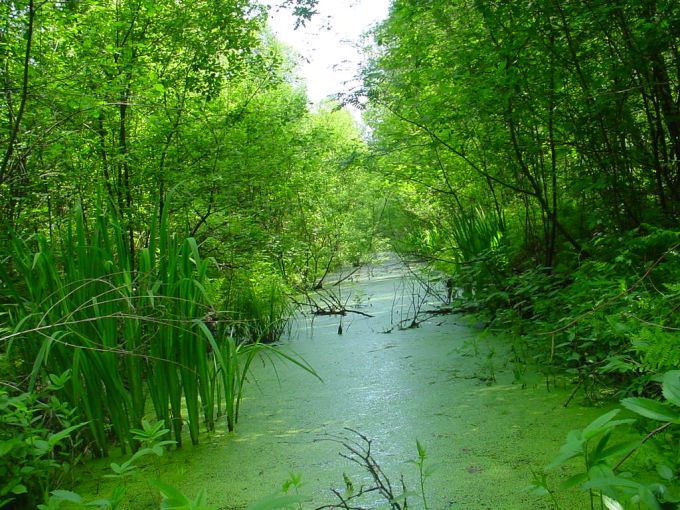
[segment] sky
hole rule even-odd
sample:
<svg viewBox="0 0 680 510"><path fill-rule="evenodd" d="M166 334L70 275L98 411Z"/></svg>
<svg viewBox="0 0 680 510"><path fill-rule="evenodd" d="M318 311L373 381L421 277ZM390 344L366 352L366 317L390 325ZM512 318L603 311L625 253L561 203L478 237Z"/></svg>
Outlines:
<svg viewBox="0 0 680 510"><path fill-rule="evenodd" d="M314 103L336 93L349 91L362 59L357 47L361 42L361 35L373 25L387 17L390 0L319 0L317 8L318 13L306 25L295 30L295 20L289 11L278 10L274 6L270 11L270 26L279 40L297 51L303 58L298 71L306 83L308 98ZM267 0L268 5L276 5L278 0Z"/></svg>

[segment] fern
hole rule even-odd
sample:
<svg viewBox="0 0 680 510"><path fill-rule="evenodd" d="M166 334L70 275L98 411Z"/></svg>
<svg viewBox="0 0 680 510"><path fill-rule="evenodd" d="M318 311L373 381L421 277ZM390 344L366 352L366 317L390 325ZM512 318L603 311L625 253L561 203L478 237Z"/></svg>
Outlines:
<svg viewBox="0 0 680 510"><path fill-rule="evenodd" d="M664 372L668 370L676 369L680 367L680 334L676 331L667 331L660 327L644 327L632 337L632 345L634 350L639 354L640 360L646 370L654 372Z"/></svg>

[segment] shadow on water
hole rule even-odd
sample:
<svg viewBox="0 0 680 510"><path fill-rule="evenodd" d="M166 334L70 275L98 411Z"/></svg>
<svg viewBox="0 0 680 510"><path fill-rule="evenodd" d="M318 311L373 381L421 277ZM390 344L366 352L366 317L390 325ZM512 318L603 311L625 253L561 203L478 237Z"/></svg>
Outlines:
<svg viewBox="0 0 680 510"><path fill-rule="evenodd" d="M341 446L327 439L350 426L373 440L373 453L388 475L396 481L403 472L408 487L416 488L416 467L406 462L417 457L415 443L417 438L428 452L428 461L438 466L426 485L431 509L529 509L550 508L549 502L530 495L525 490L532 478L531 469L539 470L554 458L569 429L583 426L602 413L601 409L562 406L569 391L558 389L548 393L542 383L522 389L513 380L502 337L495 337L460 323L460 316L438 316L421 323L418 328L396 329L422 299L413 276L392 260L382 266L368 268L342 283L341 291L352 306L367 315L300 316L284 348L303 356L318 372L324 383L288 364L258 364L242 405L241 418L236 434L227 434L224 426L196 447L166 454L159 472L160 478L192 494L206 487L210 503L223 509L240 508L278 490L291 473L301 473L305 482L302 492L311 498L305 509L333 501L329 488L343 488L343 471L353 476L355 486L368 481L358 468L339 455ZM561 494L564 509L587 507L579 493ZM555 485L568 474L558 471L550 474ZM151 491L141 486L137 492ZM485 354L494 350L493 359ZM342 335L337 333L342 320Z"/></svg>

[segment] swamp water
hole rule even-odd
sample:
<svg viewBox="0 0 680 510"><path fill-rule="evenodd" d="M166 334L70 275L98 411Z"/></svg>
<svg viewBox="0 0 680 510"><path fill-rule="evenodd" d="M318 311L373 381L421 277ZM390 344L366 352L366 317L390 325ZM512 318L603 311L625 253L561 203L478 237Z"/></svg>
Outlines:
<svg viewBox="0 0 680 510"><path fill-rule="evenodd" d="M512 365L508 360L508 341L466 324L460 316L436 316L411 329L400 329L394 325L412 314L423 301L417 282L394 263L364 270L334 290L348 306L373 317L360 315L300 317L284 348L305 358L323 378L322 382L289 363L257 364L243 400L236 432L228 435L224 422L219 424L217 433L201 437L201 445L167 453L144 468L145 473L127 482L126 509L153 508L156 491L142 478L157 478L176 486L191 497L206 488L209 502L221 509L240 509L279 490L292 473L301 474L304 485L299 491L310 499L301 506L306 510L337 501L329 488L344 490L343 472L351 478L355 488L371 482L366 472L340 455L347 452L333 437L357 438L344 428L354 429L372 440L372 453L398 491L400 474L411 491L418 488L417 466L406 462L417 458L416 439L427 449L427 464L437 467L425 485L430 509L551 509L550 501L527 493L533 470L539 471L555 457L569 429L584 427L605 410L579 407L576 401L564 409L568 388L548 392L542 379L524 389L513 383ZM80 491L105 496L111 488L96 481L110 461L105 459L88 467L90 481ZM577 491L557 494L562 509L590 508L586 497ZM570 474L559 468L548 473L553 487ZM411 497L409 507L422 508L422 501Z"/></svg>

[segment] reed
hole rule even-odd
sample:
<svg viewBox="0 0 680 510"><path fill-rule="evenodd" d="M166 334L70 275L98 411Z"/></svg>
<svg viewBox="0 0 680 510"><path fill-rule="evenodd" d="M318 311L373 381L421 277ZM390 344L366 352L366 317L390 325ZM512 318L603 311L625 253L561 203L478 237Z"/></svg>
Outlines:
<svg viewBox="0 0 680 510"><path fill-rule="evenodd" d="M12 239L11 270L0 269L1 289L4 300L13 303L7 316L11 332L5 335L9 354L26 378L29 391L44 385L49 374L71 371L72 376L62 390L63 398L80 411L82 421L87 421L94 450L104 456L115 439L124 449L139 447L129 430L141 427L149 401L157 418L170 426L170 435L181 446L183 428L186 423L192 443L198 442L201 423L209 430L215 429L216 411L224 408L229 431L234 429L247 375L253 360L262 353L289 361L314 374L309 364L260 341L278 338L287 313L281 291L272 287L268 299L247 305L247 290L242 293L241 309L252 314L222 327L228 334L214 336L202 320L212 307L205 288L209 263L201 258L195 239L180 239L170 231L167 206L161 218L151 223L148 246L138 251L137 270L133 273L123 231L114 213L99 204L91 224L87 224L78 210L60 243L51 243L42 235L28 240ZM245 323L249 324L247 344L233 334Z"/></svg>
<svg viewBox="0 0 680 510"><path fill-rule="evenodd" d="M322 380L316 371L302 358L287 353L276 346L258 341L245 343L236 341L232 334L215 337L203 321L197 323L201 329L206 339L210 344L215 356L216 375L221 385L220 397L224 399L224 405L228 428L230 432L234 430L239 418L239 410L245 386L252 362L260 356L268 357L271 362L277 359L292 363L320 380Z"/></svg>
<svg viewBox="0 0 680 510"><path fill-rule="evenodd" d="M17 307L15 328L9 351L18 353L16 358L27 365L28 391L43 385L48 372L61 373L71 370L72 376L62 391L71 405L81 411L83 420L87 421L96 447L101 454L107 454L109 428L124 446L130 443L129 429L141 420L141 408L133 406L132 395L138 395L141 390L137 379L123 376L120 354L130 350L120 333L120 317L135 316L134 288L125 249L109 235L111 217L98 213L89 236L82 215L78 210L64 237L62 246L53 246L43 236L36 236L33 251L28 243L16 238L12 242L12 266L19 278L8 288ZM12 281L5 273L3 280Z"/></svg>
<svg viewBox="0 0 680 510"><path fill-rule="evenodd" d="M272 275L266 275L262 282L256 283L245 275L235 278L229 296L224 306L232 320L230 334L243 342L251 342L274 343L280 340L284 333L291 317L294 313L294 309L286 295L283 284Z"/></svg>

